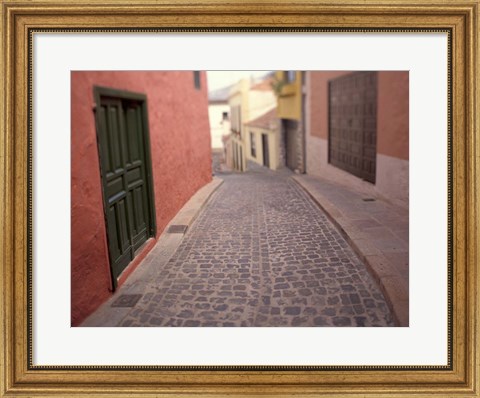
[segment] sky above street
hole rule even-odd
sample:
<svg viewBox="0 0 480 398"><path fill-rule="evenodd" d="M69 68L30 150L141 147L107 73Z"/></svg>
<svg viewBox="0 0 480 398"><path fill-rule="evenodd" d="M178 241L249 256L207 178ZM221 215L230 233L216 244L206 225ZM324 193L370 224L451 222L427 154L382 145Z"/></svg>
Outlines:
<svg viewBox="0 0 480 398"><path fill-rule="evenodd" d="M270 71L207 71L208 86L208 90L211 91L225 87L233 84L243 78L249 77L253 75L254 77L263 76Z"/></svg>

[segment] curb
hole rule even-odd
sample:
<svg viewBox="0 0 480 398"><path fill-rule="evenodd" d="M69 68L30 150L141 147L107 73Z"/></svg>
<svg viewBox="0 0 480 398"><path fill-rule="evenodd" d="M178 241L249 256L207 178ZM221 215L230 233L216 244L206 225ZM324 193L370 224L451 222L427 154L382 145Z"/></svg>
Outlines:
<svg viewBox="0 0 480 398"><path fill-rule="evenodd" d="M365 253L351 236L345 230L343 226L332 214L334 209L334 205L330 205L330 201L325 198L325 203L321 203L321 200L312 193L296 176L290 177L314 202L319 208L323 210L327 217L347 241L354 251L367 267L368 270L378 284L385 297L386 301L395 321L396 325L402 327L409 327L408 314L408 305L406 314L401 302L405 300L400 292L400 298L396 284L391 281L392 278L386 278L382 276L382 272L380 268L382 264L377 265L370 261L372 256Z"/></svg>
<svg viewBox="0 0 480 398"><path fill-rule="evenodd" d="M161 235L161 236L167 233L169 227L173 225L187 225L188 227L186 233L188 233L190 226L194 223L200 212L206 205L209 201L211 197L223 183L223 179L217 177L213 177L211 182L210 182L198 190L187 202L167 225Z"/></svg>

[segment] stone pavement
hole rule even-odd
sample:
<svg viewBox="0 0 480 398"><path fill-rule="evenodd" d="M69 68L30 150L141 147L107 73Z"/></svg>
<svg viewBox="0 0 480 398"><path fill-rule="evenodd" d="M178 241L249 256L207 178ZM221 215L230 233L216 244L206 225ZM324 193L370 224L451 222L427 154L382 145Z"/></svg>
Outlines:
<svg viewBox="0 0 480 398"><path fill-rule="evenodd" d="M132 275L129 281L118 290L110 302L103 306L84 326L177 326L189 327L198 326L394 326L394 321L382 292L361 261L344 238L307 194L293 181L289 172L273 172L263 167L244 173L223 175L224 182L212 196L184 237L177 250L168 261L149 256ZM138 293L139 300L134 307L122 309L112 308L111 303L123 293ZM109 313L116 311L117 315L113 325ZM143 280L141 291L134 289L139 280Z"/></svg>
<svg viewBox="0 0 480 398"><path fill-rule="evenodd" d="M388 302L396 321L399 326L408 326L409 322L409 215L408 210L387 202L379 198L373 198L351 190L327 180L307 175L296 175L292 178L303 187L320 207L325 210L334 224L338 227L352 247L369 268L371 273L377 281Z"/></svg>
<svg viewBox="0 0 480 398"><path fill-rule="evenodd" d="M223 158L223 149L212 149L212 174L216 174L222 171L222 167L225 163L224 159Z"/></svg>

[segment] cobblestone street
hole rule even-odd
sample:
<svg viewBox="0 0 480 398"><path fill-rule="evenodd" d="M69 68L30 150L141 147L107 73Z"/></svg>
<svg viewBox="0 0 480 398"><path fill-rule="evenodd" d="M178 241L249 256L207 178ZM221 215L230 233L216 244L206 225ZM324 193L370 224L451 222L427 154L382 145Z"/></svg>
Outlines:
<svg viewBox="0 0 480 398"><path fill-rule="evenodd" d="M394 326L390 312L382 294L363 264L322 212L290 177L287 172L272 172L262 167L246 173L220 175L225 181L215 193L186 234L177 251L167 263L149 274L149 282L139 301L122 319L118 326L345 326Z"/></svg>

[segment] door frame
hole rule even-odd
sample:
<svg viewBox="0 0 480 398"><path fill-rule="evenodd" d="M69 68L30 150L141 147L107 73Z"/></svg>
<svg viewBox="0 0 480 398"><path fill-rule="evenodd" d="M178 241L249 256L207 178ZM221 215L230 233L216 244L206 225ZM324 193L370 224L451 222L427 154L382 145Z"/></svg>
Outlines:
<svg viewBox="0 0 480 398"><path fill-rule="evenodd" d="M101 97L111 97L123 100L132 100L140 102L143 128L143 136L145 167L147 190L148 209L150 220L150 226L147 238L155 237L157 232L155 202L153 184L152 162L151 155L150 137L147 100L147 96L143 94L101 86L93 85L95 107L94 107L97 147L99 159L99 168L101 179L101 187L103 207L105 231L108 243L108 224L107 213L108 205L104 190L105 182L105 174L102 168L102 156L101 145L99 137L100 124L99 115L96 111L101 104ZM107 243L110 274L113 290L117 288L117 279L114 275L110 250L110 247Z"/></svg>

